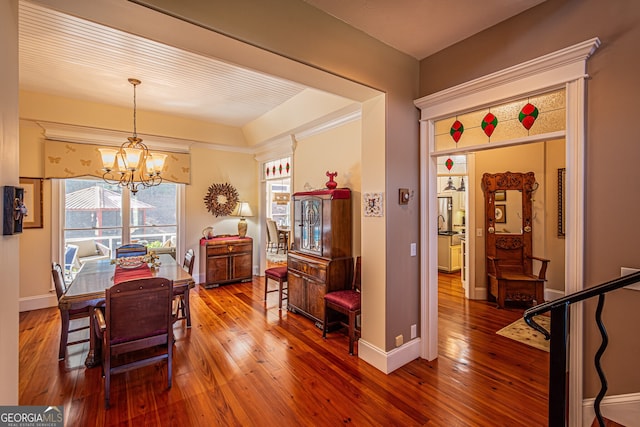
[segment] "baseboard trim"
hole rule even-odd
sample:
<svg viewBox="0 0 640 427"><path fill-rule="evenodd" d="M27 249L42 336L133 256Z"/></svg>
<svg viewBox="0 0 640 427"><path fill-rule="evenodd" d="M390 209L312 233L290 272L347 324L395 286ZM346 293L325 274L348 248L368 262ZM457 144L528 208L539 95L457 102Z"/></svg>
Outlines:
<svg viewBox="0 0 640 427"><path fill-rule="evenodd" d="M612 396L605 396L600 405L601 411L603 416L622 425L630 427L640 425L637 420L640 420L640 393L625 394ZM583 400L583 427L590 427L595 417L595 412L593 406L596 399L593 398Z"/></svg>
<svg viewBox="0 0 640 427"><path fill-rule="evenodd" d="M57 299L55 294L48 293L48 294L29 297L20 298L19 303L19 312L29 311L57 306Z"/></svg>
<svg viewBox="0 0 640 427"><path fill-rule="evenodd" d="M384 373L388 374L414 360L420 357L421 339L416 338L393 350L386 352L374 346L361 338L358 342L358 357Z"/></svg>
<svg viewBox="0 0 640 427"><path fill-rule="evenodd" d="M565 296L565 292L561 290L552 289L546 288L544 291L545 301L552 301L561 298Z"/></svg>
<svg viewBox="0 0 640 427"><path fill-rule="evenodd" d="M488 288L484 287L476 287L474 292L470 295L470 299L475 300L486 300L487 298L488 292Z"/></svg>

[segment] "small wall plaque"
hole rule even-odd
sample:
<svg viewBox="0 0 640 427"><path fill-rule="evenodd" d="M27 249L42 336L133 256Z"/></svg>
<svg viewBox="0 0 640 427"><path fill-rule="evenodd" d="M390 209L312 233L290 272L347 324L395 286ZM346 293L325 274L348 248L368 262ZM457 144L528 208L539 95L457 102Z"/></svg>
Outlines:
<svg viewBox="0 0 640 427"><path fill-rule="evenodd" d="M383 217L383 195L382 191L377 193L364 193L363 198L363 205L364 216L369 217Z"/></svg>

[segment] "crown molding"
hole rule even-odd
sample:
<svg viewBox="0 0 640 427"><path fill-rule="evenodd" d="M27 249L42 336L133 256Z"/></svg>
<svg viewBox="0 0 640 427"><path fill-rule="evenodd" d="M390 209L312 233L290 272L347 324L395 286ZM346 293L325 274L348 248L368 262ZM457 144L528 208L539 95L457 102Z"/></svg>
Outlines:
<svg viewBox="0 0 640 427"><path fill-rule="evenodd" d="M254 147L242 147L204 142L195 140L139 133L138 135L150 149L177 152L189 152L192 147L196 147L219 151L254 154L257 161L266 161L279 157L290 156L293 152L298 141L302 140L352 122L361 118L361 110L357 103L348 108L326 117L320 123L316 122L311 123L305 128L298 129L296 133L284 135ZM122 131L38 120L21 119L21 123L26 126L37 126L41 129L45 139L58 141L109 146L121 146L132 133Z"/></svg>
<svg viewBox="0 0 640 427"><path fill-rule="evenodd" d="M435 105L439 105L497 87L528 78L539 78L541 74L545 76L544 81L546 86L562 84L586 76L586 61L601 44L599 38L595 37L585 41L551 53L467 82L415 100L414 104L423 111Z"/></svg>

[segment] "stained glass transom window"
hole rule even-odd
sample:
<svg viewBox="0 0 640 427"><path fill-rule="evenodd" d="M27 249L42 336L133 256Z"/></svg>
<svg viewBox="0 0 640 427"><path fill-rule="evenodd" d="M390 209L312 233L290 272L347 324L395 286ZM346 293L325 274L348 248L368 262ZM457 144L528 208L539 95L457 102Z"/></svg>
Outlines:
<svg viewBox="0 0 640 427"><path fill-rule="evenodd" d="M565 121L565 89L555 91L526 98L439 120L435 122L435 145L436 151L443 151L517 139L559 131L564 131L566 126Z"/></svg>

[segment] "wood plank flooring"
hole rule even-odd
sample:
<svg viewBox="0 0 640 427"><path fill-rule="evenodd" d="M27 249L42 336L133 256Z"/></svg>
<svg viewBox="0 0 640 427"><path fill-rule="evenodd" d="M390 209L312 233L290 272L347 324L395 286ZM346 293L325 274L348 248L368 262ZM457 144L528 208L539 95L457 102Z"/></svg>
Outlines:
<svg viewBox="0 0 640 427"><path fill-rule="evenodd" d="M358 426L547 426L548 353L500 336L494 332L522 316L522 309L496 309L493 303L464 300L458 274L440 276L439 329L440 355L436 361L416 360L386 376L358 358L348 355L348 340L343 333L330 333L325 341L309 319L277 309L277 293L272 293L263 301L263 279L255 277L253 283L229 285L209 290L196 286L191 295L193 328L187 330L181 322L175 325L174 375L172 389L166 390L166 366L161 364L114 376L112 380L111 408L105 411L101 368L86 369L83 364L88 350L87 344L72 346L65 362L57 362L60 320L57 308L20 313L20 380L19 401L20 405L64 405L65 424L69 426L154 425L190 426L334 426L350 424Z"/></svg>

